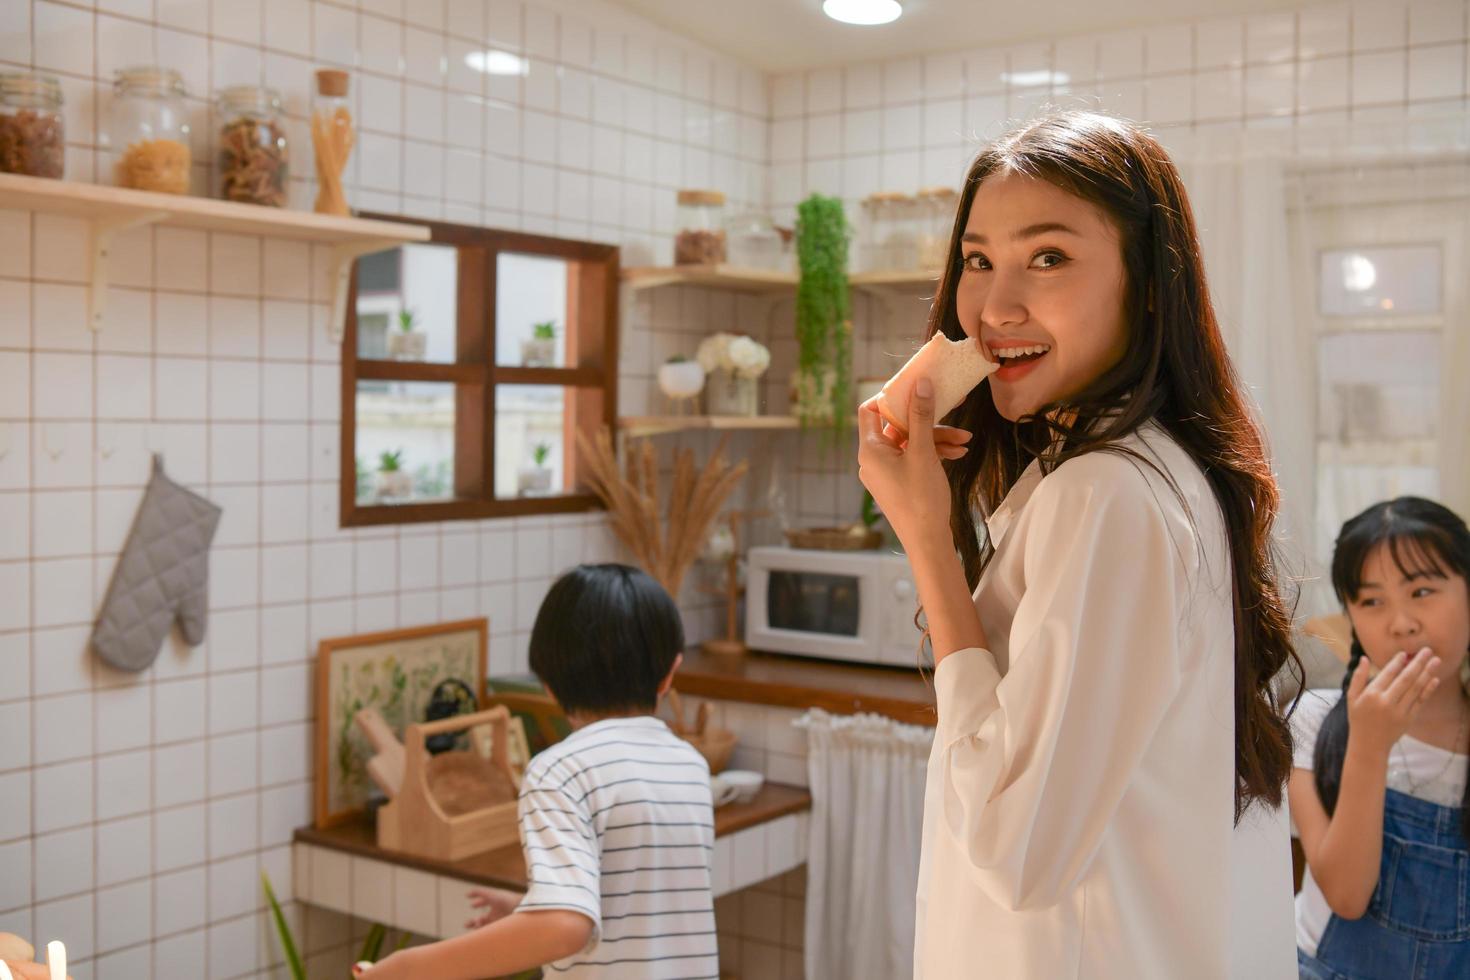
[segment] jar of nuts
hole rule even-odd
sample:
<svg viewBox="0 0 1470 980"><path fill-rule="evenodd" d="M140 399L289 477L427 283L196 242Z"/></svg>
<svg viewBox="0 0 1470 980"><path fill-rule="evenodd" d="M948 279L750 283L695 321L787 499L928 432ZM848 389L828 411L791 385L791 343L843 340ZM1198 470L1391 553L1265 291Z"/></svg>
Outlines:
<svg viewBox="0 0 1470 980"><path fill-rule="evenodd" d="M722 192L710 190L680 190L677 195L678 211L677 215L678 231L675 240L675 263L679 265L692 264L715 264L724 262L726 255L726 233L722 214L726 198Z"/></svg>
<svg viewBox="0 0 1470 980"><path fill-rule="evenodd" d="M114 97L102 142L111 153L116 183L121 187L184 195L189 189L191 168L190 132L185 101L185 89L181 75L172 69L147 66L124 69L118 72L114 87Z"/></svg>
<svg viewBox="0 0 1470 980"><path fill-rule="evenodd" d="M288 149L286 135L281 123L281 99L274 90L252 86L237 86L222 90L217 101L218 114L223 121L219 136L219 181L221 197L227 200L280 207L287 203Z"/></svg>
<svg viewBox="0 0 1470 980"><path fill-rule="evenodd" d="M62 92L56 78L30 73L0 73L0 172L61 179L64 171L64 125L61 112Z"/></svg>

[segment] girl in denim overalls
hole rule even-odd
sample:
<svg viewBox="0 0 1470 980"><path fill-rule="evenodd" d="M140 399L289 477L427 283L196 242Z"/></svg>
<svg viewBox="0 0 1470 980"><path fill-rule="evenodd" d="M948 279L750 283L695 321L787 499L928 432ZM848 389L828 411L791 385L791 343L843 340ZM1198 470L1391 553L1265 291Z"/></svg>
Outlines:
<svg viewBox="0 0 1470 980"><path fill-rule="evenodd" d="M1298 962L1302 980L1420 980L1470 977L1470 798L1467 794L1467 742L1470 738L1470 591L1470 531L1455 513L1431 501L1406 497L1375 505L1346 523L1337 541L1332 570L1333 585L1353 624L1352 653L1342 692L1307 692L1292 719L1297 745L1288 797L1309 867L1297 905Z"/></svg>

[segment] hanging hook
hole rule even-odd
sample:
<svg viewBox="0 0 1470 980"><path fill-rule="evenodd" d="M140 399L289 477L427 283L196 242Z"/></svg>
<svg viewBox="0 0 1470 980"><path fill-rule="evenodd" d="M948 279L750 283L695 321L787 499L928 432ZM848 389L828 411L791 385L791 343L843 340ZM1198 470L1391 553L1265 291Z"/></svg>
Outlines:
<svg viewBox="0 0 1470 980"><path fill-rule="evenodd" d="M52 449L51 444L53 428L52 424L46 424L42 430L42 448L52 461L59 460L65 453L65 446L64 443L60 449Z"/></svg>

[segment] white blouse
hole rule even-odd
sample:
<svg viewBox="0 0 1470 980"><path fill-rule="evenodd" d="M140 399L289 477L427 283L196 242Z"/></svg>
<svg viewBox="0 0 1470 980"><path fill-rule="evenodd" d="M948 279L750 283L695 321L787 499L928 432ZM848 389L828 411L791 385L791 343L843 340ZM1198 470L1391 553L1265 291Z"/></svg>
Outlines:
<svg viewBox="0 0 1470 980"><path fill-rule="evenodd" d="M1291 868L1287 814L1256 808L1234 827L1234 655L1229 554L1221 514L1203 473L1160 428L1148 426L1120 444L1153 460L1173 478L1186 503L1150 466L1113 452L1090 453L1067 462L1043 479L1033 463L987 523L996 552L974 596L991 649L962 649L945 658L935 672L939 722L928 767L916 926L915 977L921 980L1061 980L1296 977Z"/></svg>

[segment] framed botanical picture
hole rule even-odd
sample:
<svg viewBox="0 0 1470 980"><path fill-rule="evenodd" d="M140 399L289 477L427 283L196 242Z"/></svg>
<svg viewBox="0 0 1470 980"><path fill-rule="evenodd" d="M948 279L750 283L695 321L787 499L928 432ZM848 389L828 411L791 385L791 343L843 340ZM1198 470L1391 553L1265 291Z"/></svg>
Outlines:
<svg viewBox="0 0 1470 980"><path fill-rule="evenodd" d="M322 640L318 647L316 749L315 826L326 829L363 811L374 786L366 770L373 750L354 721L359 710L375 708L401 741L406 724L425 721L425 711L437 686L445 680L459 680L472 692L483 692L487 666L488 622L483 618L401 630Z"/></svg>

